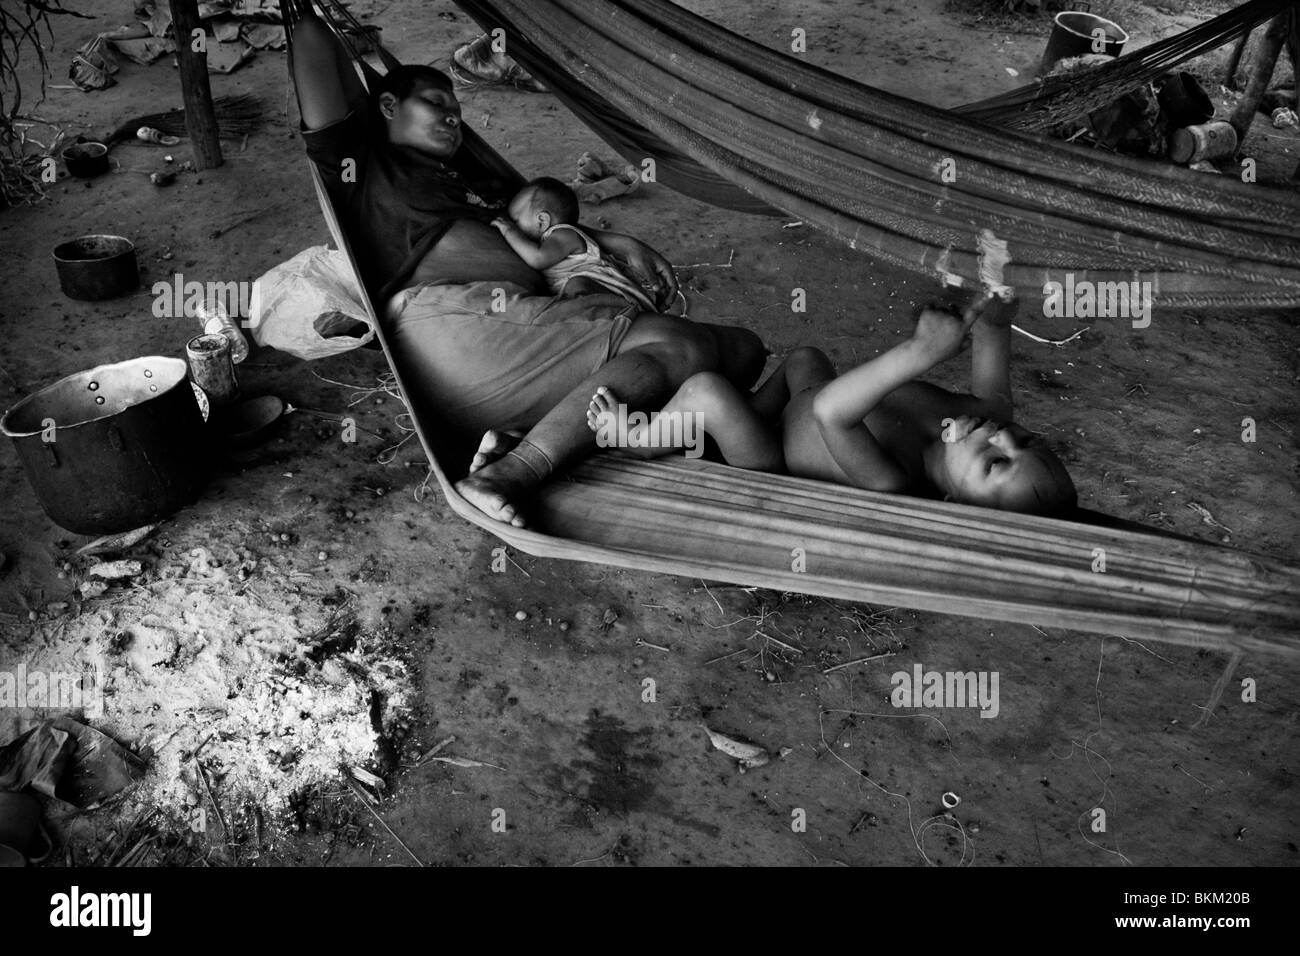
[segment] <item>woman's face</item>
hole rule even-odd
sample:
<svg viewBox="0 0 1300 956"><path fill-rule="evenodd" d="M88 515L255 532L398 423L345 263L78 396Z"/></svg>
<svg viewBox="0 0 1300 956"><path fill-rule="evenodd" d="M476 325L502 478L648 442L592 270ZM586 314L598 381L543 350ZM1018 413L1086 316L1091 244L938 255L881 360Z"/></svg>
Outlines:
<svg viewBox="0 0 1300 956"><path fill-rule="evenodd" d="M449 159L462 143L461 118L461 107L454 93L431 82L419 80L408 96L400 100L394 94L384 94L380 101L381 111L388 123L389 140L392 144L412 147L428 155L441 159Z"/></svg>

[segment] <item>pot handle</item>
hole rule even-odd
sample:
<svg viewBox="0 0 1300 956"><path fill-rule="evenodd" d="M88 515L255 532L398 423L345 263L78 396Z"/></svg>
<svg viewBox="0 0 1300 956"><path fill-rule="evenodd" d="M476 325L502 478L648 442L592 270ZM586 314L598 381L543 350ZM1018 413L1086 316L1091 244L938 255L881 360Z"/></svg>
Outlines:
<svg viewBox="0 0 1300 956"><path fill-rule="evenodd" d="M109 425L107 432L108 442L114 451L122 451L124 447L124 443L121 435L118 429L114 426Z"/></svg>

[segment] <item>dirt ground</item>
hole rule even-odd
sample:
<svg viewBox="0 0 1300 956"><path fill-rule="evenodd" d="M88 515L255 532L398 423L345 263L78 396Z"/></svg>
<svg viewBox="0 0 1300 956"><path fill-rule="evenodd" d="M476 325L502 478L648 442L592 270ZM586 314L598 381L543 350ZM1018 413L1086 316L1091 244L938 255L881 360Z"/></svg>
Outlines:
<svg viewBox="0 0 1300 956"><path fill-rule="evenodd" d="M346 445L331 419L384 371L382 356L368 350L313 364L264 350L239 367L246 394L275 393L296 407L270 442L232 457L202 497L131 554L156 566L201 545L224 561L246 547L261 560L251 581L267 611L319 627L340 587L351 595L362 623L398 634L418 663L423 700L405 761L454 734L446 752L492 766L429 763L397 773L379 812L421 862L436 864L660 865L723 864L1295 865L1296 662L1247 657L1208 723L1195 728L1227 659L1178 647L897 609L872 608L514 554L506 573L492 573L494 538L454 517L435 492L416 500L426 469L414 440L385 465L376 456L400 438L395 400L366 394L354 408L360 440ZM1294 313L1157 311L1146 331L1103 319L1063 348L1016 338L1013 363L1018 414L1066 451L1084 506L1276 557L1295 559L1300 519L1296 402L1300 340ZM235 74L212 78L215 93L254 92L262 99L266 123L246 144L227 143L226 164L158 190L143 175L189 147L119 146L116 175L60 184L44 204L0 211L0 406L80 369L142 354L181 354L194 320L153 318L148 288L157 279L248 280L328 236L310 189L282 54L264 52ZM912 306L934 290L800 226L708 208L652 184L585 215L650 241L683 268L696 317L754 328L778 356L801 344L819 344L846 368L904 336ZM981 17L941 0L696 0L686 6L763 43L783 48L794 25L807 30L809 60L853 78L950 106L1007 89L1028 75L1042 50L1049 21ZM43 515L8 442L0 448L0 624L40 644L58 623L44 607L71 599L59 566L81 542ZM527 174L568 173L583 150L609 151L549 96L497 89L464 94L464 118ZM411 863L410 857L341 786L329 796L338 816L241 850L218 850L211 861L321 865ZM140 293L96 306L62 297L48 252L59 240L99 231L133 238L144 274ZM129 115L180 105L177 75L165 60L148 68L125 64L116 87L97 93L51 90L41 116L98 131ZM982 720L974 709L901 714L889 705L890 674L917 663L933 669L1000 673L1000 719ZM358 0L400 59L442 64L473 25L449 3ZM1197 22L1200 16L1118 0L1093 6L1128 27L1137 46ZM789 753L746 774L708 742L703 725ZM1300 138L1256 121L1263 170L1290 172L1300 154ZM92 814L78 824L60 858L81 861L108 823ZM95 29L107 29L130 16L129 0L108 0ZM80 34L56 37L56 83ZM789 313L789 288L811 289L807 315ZM895 658L823 673L828 666L889 650ZM809 651L798 656L758 634L795 636ZM1033 326L1053 339L1074 331L1066 319ZM1240 701L1238 678L1255 678L1258 701ZM212 240L210 232L259 210L266 213ZM1243 416L1257 420L1258 441L1240 441ZM950 818L941 817L945 792L961 797ZM1106 832L1089 828L1096 807L1106 809ZM656 701L643 701L643 679L655 681ZM1228 530L1207 526L1194 502Z"/></svg>

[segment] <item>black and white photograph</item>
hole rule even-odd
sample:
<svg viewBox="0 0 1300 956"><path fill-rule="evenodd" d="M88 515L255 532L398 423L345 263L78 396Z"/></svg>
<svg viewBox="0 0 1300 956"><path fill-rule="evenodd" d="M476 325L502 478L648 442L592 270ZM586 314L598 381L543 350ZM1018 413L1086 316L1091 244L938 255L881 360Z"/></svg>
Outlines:
<svg viewBox="0 0 1300 956"><path fill-rule="evenodd" d="M149 935L148 897L114 900L112 874L236 887L234 870L378 870L395 886L408 868L993 868L1043 890L1041 868L1112 874L1088 907L1098 926L1230 932L1251 927L1251 898L1227 874L1300 865L1295 809L1300 703L1300 103L1300 6L1279 0L0 0L0 864L45 887L33 923ZM1203 877L1151 880L1154 870L1191 867Z"/></svg>

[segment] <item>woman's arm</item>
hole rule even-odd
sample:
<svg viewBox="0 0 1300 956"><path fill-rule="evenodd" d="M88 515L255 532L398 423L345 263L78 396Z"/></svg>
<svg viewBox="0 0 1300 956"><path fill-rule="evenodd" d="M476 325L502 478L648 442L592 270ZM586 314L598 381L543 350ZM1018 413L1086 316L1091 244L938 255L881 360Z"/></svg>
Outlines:
<svg viewBox="0 0 1300 956"><path fill-rule="evenodd" d="M619 257L638 275L652 283L655 293L655 300L662 308L670 303L678 293L678 282L671 263L653 248L630 236L584 226L585 230L605 253Z"/></svg>
<svg viewBox="0 0 1300 956"><path fill-rule="evenodd" d="M324 22L313 13L310 3L294 2L292 14L297 16L290 35L289 51L290 65L303 123L307 130L316 130L337 122L365 104L366 94L347 53Z"/></svg>

